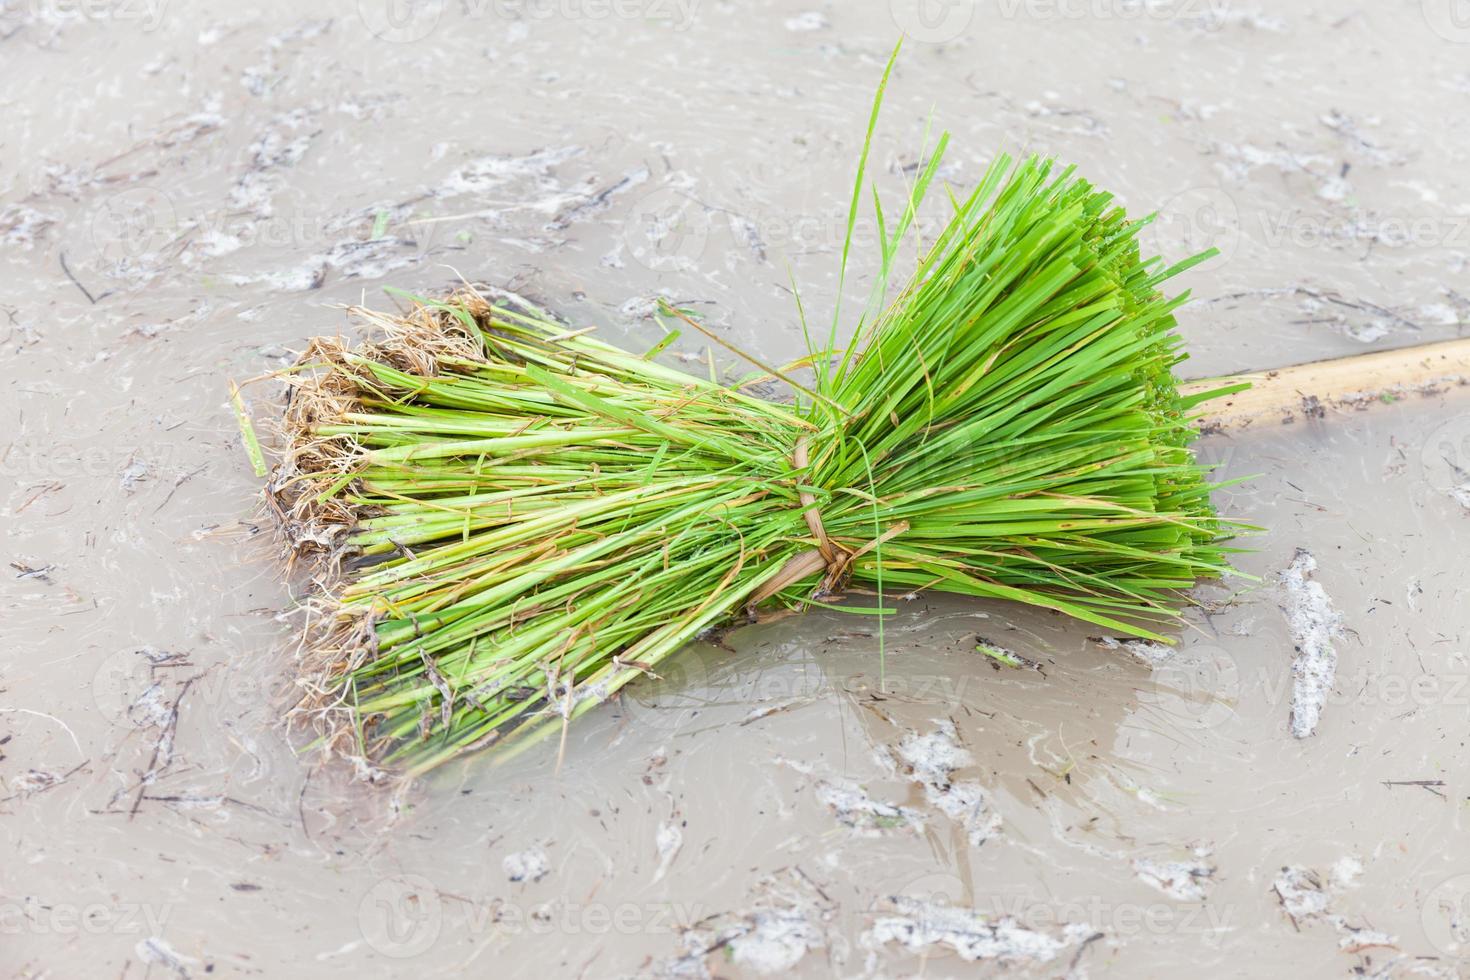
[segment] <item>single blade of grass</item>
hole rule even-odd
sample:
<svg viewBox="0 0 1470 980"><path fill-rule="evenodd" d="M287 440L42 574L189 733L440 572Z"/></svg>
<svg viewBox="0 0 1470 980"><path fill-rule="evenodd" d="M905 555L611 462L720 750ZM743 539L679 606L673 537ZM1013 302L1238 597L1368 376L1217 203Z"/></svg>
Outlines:
<svg viewBox="0 0 1470 980"><path fill-rule="evenodd" d="M256 477L265 477L269 471L257 435L238 386L232 381L230 385L232 404L244 446Z"/></svg>

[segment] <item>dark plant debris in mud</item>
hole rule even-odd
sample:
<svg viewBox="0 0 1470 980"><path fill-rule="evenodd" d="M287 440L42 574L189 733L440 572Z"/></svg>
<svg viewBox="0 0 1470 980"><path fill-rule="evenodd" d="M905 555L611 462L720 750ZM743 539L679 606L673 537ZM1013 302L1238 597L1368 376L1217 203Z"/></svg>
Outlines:
<svg viewBox="0 0 1470 980"><path fill-rule="evenodd" d="M993 669L999 670L1003 667L1031 669L1046 677L1045 669L1042 664L982 636L975 636L975 651L985 656Z"/></svg>
<svg viewBox="0 0 1470 980"><path fill-rule="evenodd" d="M1442 799L1448 799L1447 795L1440 790L1448 784L1441 780L1417 779L1419 780L1385 780L1381 782L1383 786L1391 789L1395 787L1415 787L1420 788Z"/></svg>

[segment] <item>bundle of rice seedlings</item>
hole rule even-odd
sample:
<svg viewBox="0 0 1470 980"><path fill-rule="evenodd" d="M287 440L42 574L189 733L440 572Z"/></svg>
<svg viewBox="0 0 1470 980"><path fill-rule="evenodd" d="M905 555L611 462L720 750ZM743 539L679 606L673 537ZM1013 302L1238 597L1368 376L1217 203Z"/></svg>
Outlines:
<svg viewBox="0 0 1470 980"><path fill-rule="evenodd" d="M1181 590L1226 569L1225 527L1210 506L1211 483L1190 452L1192 405L1219 392L1181 397L1172 371L1183 358L1165 281L1204 256L1170 267L1140 256L1138 229L1106 193L1047 159L997 160L963 200L895 299L873 303L844 346L832 335L799 364L762 372L791 383L790 402L762 400L738 384L691 376L567 326L536 307L471 288L391 314L356 310L382 338L359 346L314 340L291 379L284 452L268 491L294 548L324 562L325 623L309 643L310 709L327 744L377 764L419 773L466 752L559 730L638 680L703 632L766 612L837 603L847 593L877 594L877 604L849 601L844 608L881 616L885 596L928 589L1042 606L1117 632L1153 638L1177 616ZM893 229L884 228L880 290L939 161L942 139ZM686 312L668 307L666 317L698 325Z"/></svg>

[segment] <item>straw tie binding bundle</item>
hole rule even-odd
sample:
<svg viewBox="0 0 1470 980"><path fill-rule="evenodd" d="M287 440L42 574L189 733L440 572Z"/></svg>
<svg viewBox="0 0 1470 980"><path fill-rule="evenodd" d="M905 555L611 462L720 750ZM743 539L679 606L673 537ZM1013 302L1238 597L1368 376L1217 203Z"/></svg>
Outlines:
<svg viewBox="0 0 1470 980"><path fill-rule="evenodd" d="M851 551L833 541L826 533L815 493L798 488L798 498L804 519L816 542L816 548L791 556L778 574L753 595L748 602L747 612L753 619L757 614L757 607L792 584L808 578L819 571L825 573L820 585L813 594L814 599L839 598L851 576L851 561L909 527L906 522L901 522L857 551ZM797 439L792 455L792 464L799 477L809 466L807 436L801 435Z"/></svg>
<svg viewBox="0 0 1470 980"><path fill-rule="evenodd" d="M1139 255L1138 229L1104 192L1043 160L999 160L985 173L894 298L860 323L849 343L812 343L809 387L784 368L769 369L797 393L789 404L753 397L738 383L698 378L633 354L563 324L529 304L469 290L392 315L364 313L386 338L357 348L318 341L294 376L284 455L269 488L294 547L322 562L324 621L309 644L309 714L330 747L416 772L485 746L561 730L702 634L751 609L800 609L847 589L881 593L926 589L1030 603L1120 632L1151 637L1175 620L1182 590L1226 567L1228 526L1209 506L1210 481L1190 453L1191 407L1214 393L1180 397L1172 370L1182 358L1172 316L1185 297L1163 295L1159 286L1183 268ZM914 206L883 241L882 289ZM915 183L915 207L939 160L934 157Z"/></svg>

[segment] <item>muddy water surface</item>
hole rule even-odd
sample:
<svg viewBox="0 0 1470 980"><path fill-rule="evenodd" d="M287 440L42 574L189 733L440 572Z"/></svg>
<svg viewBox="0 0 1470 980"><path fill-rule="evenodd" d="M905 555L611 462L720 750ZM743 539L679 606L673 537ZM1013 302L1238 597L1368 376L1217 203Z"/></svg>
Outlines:
<svg viewBox="0 0 1470 980"><path fill-rule="evenodd" d="M397 796L357 784L281 732L303 583L282 584L226 386L282 367L308 335L351 329L337 307L394 287L436 290L461 274L514 289L635 348L663 336L647 313L659 293L696 305L726 339L774 360L802 349L790 283L811 310L831 310L854 163L873 86L900 28L910 31L873 151L875 181L892 197L921 158L928 116L955 134L944 176L963 189L996 150L1058 153L1138 209L1162 208L1151 242L1174 257L1214 243L1224 255L1187 276L1198 300L1184 315L1196 375L1457 336L1470 316L1470 143L1458 121L1470 105L1470 35L1448 0L1328 3L810 3L679 1L297 5L13 0L0 7L0 528L0 970L15 976L959 976L988 971L1041 976L1464 976L1470 969L1470 782L1463 760L1470 731L1470 400L1453 392L1201 444L1226 475L1256 478L1218 496L1227 513L1269 527L1239 560L1242 577L1202 588L1175 652L1110 646L1067 619L999 605L921 596L902 602L880 645L869 618L829 612L748 628L701 647L574 730L559 774L553 745L496 767L470 761ZM1314 623L1338 657L1313 736L1293 738L1293 661ZM695 370L742 368L686 338L667 355ZM851 295L865 292L874 225L861 222ZM1000 668L974 652L980 636L1032 664ZM1302 548L1317 566L1290 588L1280 580ZM247 386L253 410L268 416L272 387Z"/></svg>

